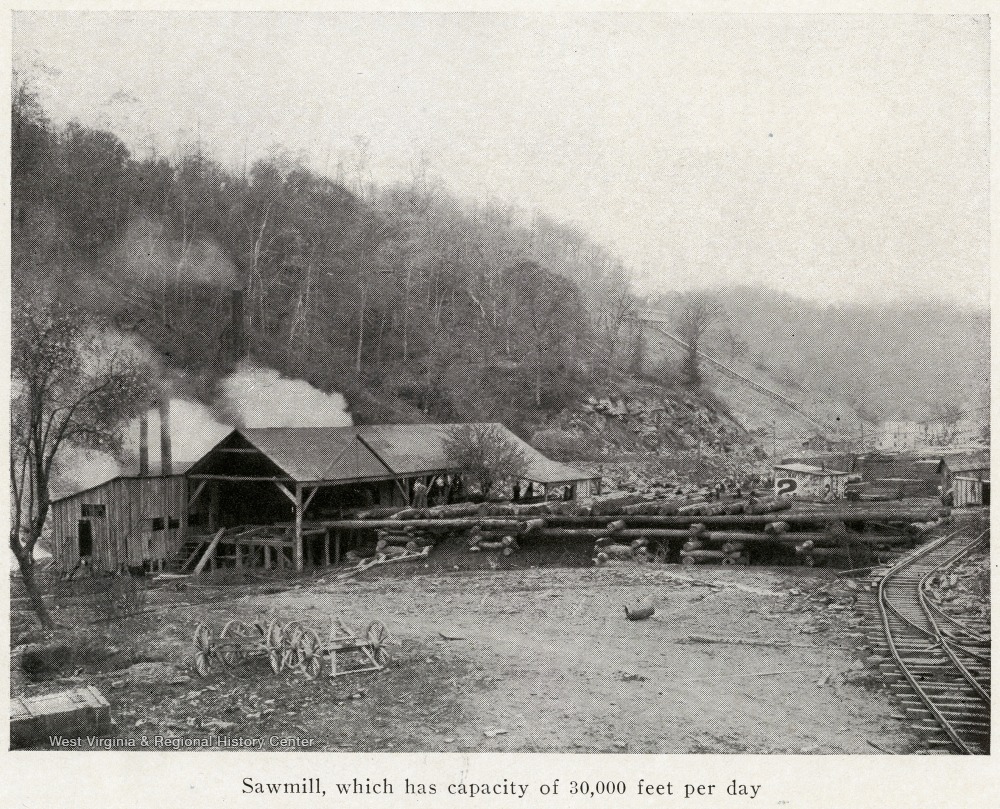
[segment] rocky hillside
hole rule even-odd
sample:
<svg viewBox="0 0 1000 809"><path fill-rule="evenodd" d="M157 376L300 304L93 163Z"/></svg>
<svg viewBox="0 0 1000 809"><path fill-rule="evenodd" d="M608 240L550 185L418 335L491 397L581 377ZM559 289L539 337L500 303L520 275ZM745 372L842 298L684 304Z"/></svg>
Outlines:
<svg viewBox="0 0 1000 809"><path fill-rule="evenodd" d="M702 364L703 387L724 403L734 419L768 452L783 456L794 454L800 450L803 442L818 434L833 439L848 437L857 417L847 401L828 395L817 394L794 380L777 379L746 362L737 360L725 363L740 375L797 403L795 409L746 385L706 364ZM647 339L648 365L679 368L683 352L678 345L650 330Z"/></svg>
<svg viewBox="0 0 1000 809"><path fill-rule="evenodd" d="M648 383L633 381L589 397L574 408L565 410L534 433L532 444L551 457L598 471L605 477L605 486L613 488L646 488L650 481L678 477L700 480L721 475L739 477L765 468L763 451L738 420L732 417L727 407L707 391L696 392L683 389L670 389Z"/></svg>

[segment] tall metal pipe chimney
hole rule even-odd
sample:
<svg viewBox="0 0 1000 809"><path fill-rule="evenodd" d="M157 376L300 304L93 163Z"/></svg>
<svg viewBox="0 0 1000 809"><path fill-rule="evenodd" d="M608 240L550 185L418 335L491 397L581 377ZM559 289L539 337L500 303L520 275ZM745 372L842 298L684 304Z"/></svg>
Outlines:
<svg viewBox="0 0 1000 809"><path fill-rule="evenodd" d="M170 429L170 399L168 393L163 393L159 398L160 435L161 447L161 465L160 474L164 476L168 476L172 474L172 453Z"/></svg>
<svg viewBox="0 0 1000 809"><path fill-rule="evenodd" d="M149 453L148 444L149 436L148 411L144 406L139 414L139 477L145 477L149 475Z"/></svg>

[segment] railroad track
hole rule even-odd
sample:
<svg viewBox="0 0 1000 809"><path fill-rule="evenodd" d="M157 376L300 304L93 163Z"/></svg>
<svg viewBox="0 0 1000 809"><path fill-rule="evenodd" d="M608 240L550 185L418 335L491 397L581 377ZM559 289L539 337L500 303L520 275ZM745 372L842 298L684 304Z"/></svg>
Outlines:
<svg viewBox="0 0 1000 809"><path fill-rule="evenodd" d="M990 728L990 637L988 623L961 620L945 613L928 597L927 585L931 577L988 543L989 531L975 537L963 536L956 532L933 541L905 557L883 573L872 593L876 603L869 605L869 645L884 661L878 667L914 730L922 735L929 747L945 752L978 755L989 754Z"/></svg>

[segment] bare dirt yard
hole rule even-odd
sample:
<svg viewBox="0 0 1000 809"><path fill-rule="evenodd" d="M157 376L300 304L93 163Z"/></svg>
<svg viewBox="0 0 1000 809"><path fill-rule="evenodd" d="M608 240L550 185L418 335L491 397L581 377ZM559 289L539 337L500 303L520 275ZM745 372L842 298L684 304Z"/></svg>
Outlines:
<svg viewBox="0 0 1000 809"><path fill-rule="evenodd" d="M161 736L166 747L233 736L259 738L264 749L281 749L287 738L312 740L309 749L364 751L679 753L836 753L917 752L921 746L886 697L876 673L864 665L860 622L852 607L863 584L818 569L648 566L616 568L541 567L516 570L408 570L346 583L322 578L284 585L293 589L232 599L220 594L196 604L191 592L173 594L182 604L155 609L121 630L91 628L93 646L113 649L115 658L79 654L80 633L66 659L49 663L52 677L43 678L45 662L35 661L36 680L25 693L93 682L111 701L119 737ZM191 671L193 631L200 620L219 630L231 616L248 619L259 609L324 630L334 614L356 629L380 619L389 628L391 664L381 672L307 678L296 672L272 673L265 660L236 676L215 670L202 679ZM626 621L625 605L654 605L656 613L646 621Z"/></svg>

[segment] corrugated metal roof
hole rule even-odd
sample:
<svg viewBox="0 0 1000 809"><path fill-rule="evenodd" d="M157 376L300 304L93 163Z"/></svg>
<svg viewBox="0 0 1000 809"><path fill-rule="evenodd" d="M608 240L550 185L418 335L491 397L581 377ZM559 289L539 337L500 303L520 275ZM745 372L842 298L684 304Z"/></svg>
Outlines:
<svg viewBox="0 0 1000 809"><path fill-rule="evenodd" d="M774 466L774 470L779 470L796 472L810 474L819 476L834 475L848 475L849 473L831 469L827 469L803 464L783 464Z"/></svg>

